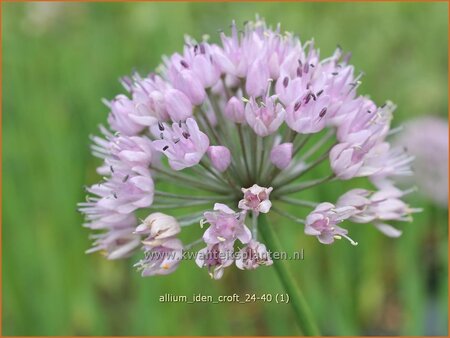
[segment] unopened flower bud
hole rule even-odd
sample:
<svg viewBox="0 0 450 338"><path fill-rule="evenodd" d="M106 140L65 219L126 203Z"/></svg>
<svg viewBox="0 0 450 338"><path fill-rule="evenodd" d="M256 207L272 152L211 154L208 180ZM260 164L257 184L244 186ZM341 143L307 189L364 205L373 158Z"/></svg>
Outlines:
<svg viewBox="0 0 450 338"><path fill-rule="evenodd" d="M234 96L232 97L231 97L227 104L224 112L225 116L233 122L238 123L243 123L245 120L244 104L241 100Z"/></svg>
<svg viewBox="0 0 450 338"><path fill-rule="evenodd" d="M223 172L227 169L231 162L231 154L230 150L226 147L222 146L210 146L207 151L208 157L209 157L214 168L218 170L219 172Z"/></svg>

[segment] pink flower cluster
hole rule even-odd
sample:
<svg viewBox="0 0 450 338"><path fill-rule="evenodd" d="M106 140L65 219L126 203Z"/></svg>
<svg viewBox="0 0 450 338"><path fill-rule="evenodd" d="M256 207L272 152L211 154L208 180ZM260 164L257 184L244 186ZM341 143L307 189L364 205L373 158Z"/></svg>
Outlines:
<svg viewBox="0 0 450 338"><path fill-rule="evenodd" d="M340 238L346 238L356 244L338 224L345 220L360 223L371 223L388 236L395 237L401 233L386 222L410 220L410 214L415 211L399 199L405 194L393 186L393 176L411 175L410 165L412 158L400 147L392 147L388 141L394 105L389 102L379 106L369 98L356 93L361 79L349 62L350 56L339 48L329 57L321 58L312 40L302 43L295 35L268 28L263 20L246 23L241 32L233 22L230 36L220 33L221 45L186 37L183 50L164 59L159 71L144 77L137 74L121 79L128 95L121 94L106 103L110 111L108 118L109 128L101 127L102 137L93 137L93 153L104 161L97 170L104 180L86 189L90 195L79 207L86 217L86 226L95 231L93 248L88 252L100 250L110 259L128 257L141 247L145 256L137 265L144 275L165 274L175 270L181 259L182 252L192 245L184 246L177 237L181 230L180 224L189 225L200 221L197 210L190 208L209 204L199 212L209 226L202 238L207 246L198 253L197 264L208 268L212 277L221 278L224 268L232 264L233 260L216 254L233 253L236 240L245 246L241 250L248 257L236 260L237 268L248 269L271 264L270 258L264 258L265 246L257 241L257 218L260 213L275 212L305 224L305 234L316 236L321 243L330 244ZM354 189L341 196L335 205L328 202L318 203L287 198L288 195L337 180L349 180L356 177L368 177L378 190ZM305 220L273 206L273 202L315 207ZM327 161L332 174L324 179L303 182L304 174ZM162 209L190 209L189 214L177 218L158 212ZM135 212L141 209L149 209L151 213L138 227ZM179 186L187 186L192 192L200 190L207 195L180 194ZM311 134L319 134L323 136L315 145L308 144ZM251 213L252 231L246 225L247 213ZM316 155L327 143L330 147L323 155ZM229 206L237 204L240 211L235 213ZM156 190L161 189L173 186L171 191Z"/></svg>
<svg viewBox="0 0 450 338"><path fill-rule="evenodd" d="M150 140L142 137L121 135L115 136L102 127L104 138L94 137L93 153L103 159L103 164L98 169L98 173L104 176L103 181L86 189L91 194L84 203L79 203L80 211L84 213L87 221L86 226L95 230L106 230L101 234L94 235L94 247L87 252L102 250L110 260L129 256L134 250L140 246L140 237L134 234L137 221L134 213L137 209L149 207L153 201L154 183L149 169L149 165L154 157L152 145Z"/></svg>
<svg viewBox="0 0 450 338"><path fill-rule="evenodd" d="M349 240L354 245L358 244L347 236L348 231L338 226L339 223L347 219L355 223L371 223L381 232L390 237L398 237L403 233L385 222L387 221L412 221L411 213L421 211L420 209L415 208L411 208L400 199L406 193L396 188L387 181L383 181L378 191L369 191L365 189L354 189L347 192L338 199L336 206L330 203L322 203L316 207L314 211L308 215L305 225L305 234L316 236L322 244L331 244L334 240L343 237Z"/></svg>
<svg viewBox="0 0 450 338"><path fill-rule="evenodd" d="M197 265L201 267L207 267L212 278L219 279L223 276L224 268L232 264L234 260L233 254L235 241L238 240L243 244L247 244L239 252L236 262L236 266L240 269L255 269L262 265L271 265L272 261L268 252L264 244L258 242L252 238L252 234L244 222L248 211L254 212L252 217L257 217L259 212L269 213L271 205L269 197L272 188L266 188L255 185L247 189L243 189L244 197L239 203L240 212L236 212L224 204L216 203L212 212L205 212L201 225L206 224L210 224L209 228L204 232L203 239L207 246L203 249L199 251L196 261Z"/></svg>

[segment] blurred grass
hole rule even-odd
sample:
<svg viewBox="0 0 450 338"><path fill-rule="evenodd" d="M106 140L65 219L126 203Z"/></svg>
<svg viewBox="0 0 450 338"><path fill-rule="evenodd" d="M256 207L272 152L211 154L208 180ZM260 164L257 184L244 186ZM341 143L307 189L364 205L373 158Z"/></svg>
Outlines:
<svg viewBox="0 0 450 338"><path fill-rule="evenodd" d="M99 163L89 154L89 135L97 132L97 124L104 123L107 111L100 101L102 97L110 98L123 90L116 79L134 69L146 74L159 64L161 55L180 50L185 32L197 38L207 32L215 42L218 29L227 29L233 18L239 23L253 18L256 11L274 25L280 21L284 29L300 34L303 40L314 37L323 55L331 54L337 43L353 53L352 62L366 74L359 92L368 93L380 104L388 98L398 104L394 125L413 117L428 114L446 115L448 109L447 92L447 3L173 3L65 3L2 3L3 57L3 279L3 335L293 335L298 334L289 305L274 304L166 304L158 302L159 295L166 293L188 295L199 292L210 295L283 292L273 270L262 268L248 273L230 267L221 281L213 281L191 261L183 263L176 273L167 277L142 279L131 267L137 257L121 262L108 262L98 255L85 256L83 252L89 247L88 230L81 228L82 218L75 210L76 203L84 199L83 185L96 182L95 166ZM355 248L342 241L332 246L322 246L313 238L306 238L299 226L273 216L272 220L289 252L305 248L305 260L291 263L324 333L329 335L390 334L422 335L447 334L447 211L438 208L419 196L411 196L410 203L424 208L412 224L400 224L405 234L398 240L387 239L369 225L350 225L351 234L361 244ZM304 199L332 200L355 183L345 182L319 188L301 195ZM326 173L327 167L320 167L315 174L318 178ZM197 236L200 229L187 229Z"/></svg>

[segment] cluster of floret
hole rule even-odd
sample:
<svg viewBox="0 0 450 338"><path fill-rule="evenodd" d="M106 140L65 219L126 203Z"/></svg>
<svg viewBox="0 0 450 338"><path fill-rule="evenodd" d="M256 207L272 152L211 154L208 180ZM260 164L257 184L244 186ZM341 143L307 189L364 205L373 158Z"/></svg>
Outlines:
<svg viewBox="0 0 450 338"><path fill-rule="evenodd" d="M182 52L165 58L158 72L142 77L137 74L121 80L129 95L120 95L106 103L110 110L108 120L109 128L101 128L103 137L93 137L93 152L104 161L98 170L104 181L87 188L91 196L79 207L86 217L86 227L102 231L94 236L94 245L90 252L100 250L110 259L127 257L142 247L146 255L138 264L144 275L165 274L173 271L179 263L183 252L195 244L183 245L177 237L181 230L180 224L209 224L201 240L207 245L198 253L198 266L207 267L214 278L221 278L224 268L232 264L233 259L221 257L218 253L233 253L236 239L245 246L240 250L249 254L235 262L239 268L248 269L272 264L264 245L257 241L257 218L259 213L269 213L274 201L313 207L312 211L303 220L282 210L273 209L305 225L305 234L317 237L321 243L332 244L336 239L345 238L356 244L348 235L348 231L337 225L346 220L358 223L371 223L388 236L396 237L402 233L386 222L409 220L413 209L399 199L406 193L394 187L392 176L409 175L412 158L401 149L393 148L387 140L394 105L389 102L378 107L370 98L356 94L361 79L349 62L350 56L338 48L329 58L321 59L313 41L302 44L295 35L268 28L262 20L246 23L242 32L232 23L230 36L220 33L221 45L187 38ZM316 203L298 200L286 196L334 180L347 180L362 176L369 177L376 190L354 189L341 196L336 203ZM214 203L214 210L179 218L163 214L159 210ZM155 182L171 183L208 192L206 196L195 198L156 189ZM328 159L332 174L323 179L301 182L304 173ZM334 137L335 142L318 160L308 161L320 148ZM323 137L305 153L304 148L311 135L324 131ZM144 221L138 222L135 212L141 209L148 209L152 212ZM245 224L247 214L251 214L252 231ZM238 201L239 212L231 210Z"/></svg>

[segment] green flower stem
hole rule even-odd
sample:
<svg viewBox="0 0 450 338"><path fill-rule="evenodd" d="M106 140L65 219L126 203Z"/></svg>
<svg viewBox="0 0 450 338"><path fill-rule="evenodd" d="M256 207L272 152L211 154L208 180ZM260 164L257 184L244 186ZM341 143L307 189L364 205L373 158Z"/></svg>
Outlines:
<svg viewBox="0 0 450 338"><path fill-rule="evenodd" d="M247 154L246 149L246 145L243 134L242 129L240 124L238 124L237 127L240 143L242 150L244 163L245 165L247 181L248 179L250 182L250 171L249 167Z"/></svg>
<svg viewBox="0 0 450 338"><path fill-rule="evenodd" d="M295 313L296 320L303 334L309 336L319 336L320 332L312 316L312 314L300 288L296 283L287 265L286 261L282 260L274 260L274 267L286 291L289 295L290 301ZM272 252L280 252L281 249L279 241L275 233L272 228L268 223L265 215L261 214L258 216L259 224L258 229L262 236L268 248Z"/></svg>

